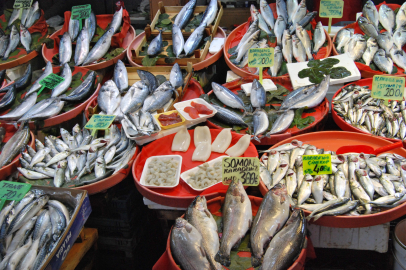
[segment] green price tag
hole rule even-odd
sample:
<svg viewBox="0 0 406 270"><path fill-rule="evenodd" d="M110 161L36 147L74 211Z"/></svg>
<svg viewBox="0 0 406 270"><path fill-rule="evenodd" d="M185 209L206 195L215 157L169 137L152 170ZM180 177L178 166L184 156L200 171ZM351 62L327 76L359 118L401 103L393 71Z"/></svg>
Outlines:
<svg viewBox="0 0 406 270"><path fill-rule="evenodd" d="M222 160L222 181L224 185L229 185L232 181L237 179L241 181L243 185L248 186L259 186L259 170L260 164L258 158L252 158L230 157L224 157Z"/></svg>
<svg viewBox="0 0 406 270"><path fill-rule="evenodd" d="M15 0L13 7L15 9L26 8L30 8L32 5L33 0Z"/></svg>
<svg viewBox="0 0 406 270"><path fill-rule="evenodd" d="M83 5L73 6L72 8L71 19L80 20L89 18L91 13L91 5L89 4L85 4L87 5Z"/></svg>
<svg viewBox="0 0 406 270"><path fill-rule="evenodd" d="M372 88L372 92L371 94L373 98L384 99L386 104L388 104L387 100L403 100L404 93L405 87L405 78L401 77L387 76L375 75L373 78Z"/></svg>
<svg viewBox="0 0 406 270"><path fill-rule="evenodd" d="M248 66L251 67L270 67L274 65L274 49L273 47L271 48L254 48L249 50L248 61Z"/></svg>
<svg viewBox="0 0 406 270"><path fill-rule="evenodd" d="M331 174L332 174L331 155L329 154L321 154L319 155L304 155L302 156L303 164L303 168L304 174L316 175Z"/></svg>
<svg viewBox="0 0 406 270"><path fill-rule="evenodd" d="M93 130L92 133L93 136L97 130L107 130L114 120L116 116L117 115L106 115L94 114L85 126L86 129L90 129Z"/></svg>
<svg viewBox="0 0 406 270"><path fill-rule="evenodd" d="M53 89L58 85L65 80L64 78L52 73L40 81L39 80L39 84L43 87L38 91L38 96L42 91L45 87L46 87L50 89Z"/></svg>
<svg viewBox="0 0 406 270"><path fill-rule="evenodd" d="M31 184L24 183L18 182L5 181L1 181L0 184L0 209L3 207L6 200L11 200L20 201L26 194L31 188Z"/></svg>
<svg viewBox="0 0 406 270"><path fill-rule="evenodd" d="M319 16L325 18L341 18L343 17L343 13L344 1L342 0L321 0L320 3Z"/></svg>

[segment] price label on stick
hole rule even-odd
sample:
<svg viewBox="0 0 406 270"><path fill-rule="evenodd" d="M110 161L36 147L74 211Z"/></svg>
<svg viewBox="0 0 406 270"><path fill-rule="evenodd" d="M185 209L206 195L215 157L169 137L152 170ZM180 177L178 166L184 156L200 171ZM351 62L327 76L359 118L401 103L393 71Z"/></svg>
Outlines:
<svg viewBox="0 0 406 270"><path fill-rule="evenodd" d="M304 155L302 156L303 164L303 170L304 174L316 175L331 174L332 174L331 155L329 154L321 154L319 155Z"/></svg>
<svg viewBox="0 0 406 270"><path fill-rule="evenodd" d="M321 0L320 3L319 13L319 17L325 18L329 18L328 31L329 34L331 31L332 18L342 18L343 16L344 1L342 0Z"/></svg>
<svg viewBox="0 0 406 270"><path fill-rule="evenodd" d="M3 207L6 200L11 200L20 201L26 194L31 188L31 184L23 183L19 182L1 181L0 184L0 209Z"/></svg>
<svg viewBox="0 0 406 270"><path fill-rule="evenodd" d="M249 49L248 62L248 66L251 67L258 67L259 69L259 78L262 85L262 78L263 74L262 73L263 67L270 67L274 65L274 48L272 47L270 48L257 48Z"/></svg>
<svg viewBox="0 0 406 270"><path fill-rule="evenodd" d="M13 7L14 9L29 8L33 5L32 4L33 0L15 0Z"/></svg>
<svg viewBox="0 0 406 270"><path fill-rule="evenodd" d="M404 93L405 87L405 78L401 77L387 76L375 75L373 78L372 88L372 92L371 94L373 98L384 99L387 106L388 104L388 100L403 100Z"/></svg>
<svg viewBox="0 0 406 270"><path fill-rule="evenodd" d="M222 160L222 181L224 185L228 185L234 180L240 180L244 186L259 186L259 170L260 164L258 158L252 158L230 157L224 157Z"/></svg>
<svg viewBox="0 0 406 270"><path fill-rule="evenodd" d="M86 19L90 17L91 11L91 5L89 4L85 4L87 5L82 5L74 6L72 7L71 18L71 19L75 20L79 20L79 30L83 29L82 28L82 19Z"/></svg>
<svg viewBox="0 0 406 270"><path fill-rule="evenodd" d="M42 92L45 87L51 89L51 90L55 88L58 85L65 80L64 78L52 73L40 81L39 80L39 84L43 87L38 91L38 95Z"/></svg>
<svg viewBox="0 0 406 270"><path fill-rule="evenodd" d="M89 121L85 126L86 129L91 129L92 131L92 135L94 135L95 134L97 130L107 130L114 120L116 116L117 115L106 115L94 114Z"/></svg>

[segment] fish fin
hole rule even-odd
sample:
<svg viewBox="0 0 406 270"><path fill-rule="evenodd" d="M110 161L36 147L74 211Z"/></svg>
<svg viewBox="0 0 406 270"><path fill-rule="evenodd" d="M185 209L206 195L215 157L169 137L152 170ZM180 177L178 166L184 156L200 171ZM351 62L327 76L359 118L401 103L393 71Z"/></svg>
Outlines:
<svg viewBox="0 0 406 270"><path fill-rule="evenodd" d="M191 232L193 228L191 224L187 223L189 224L186 224L185 228L188 233L190 233Z"/></svg>
<svg viewBox="0 0 406 270"><path fill-rule="evenodd" d="M250 139L253 140L253 139L259 142L261 142L261 140L256 136L254 136Z"/></svg>
<svg viewBox="0 0 406 270"><path fill-rule="evenodd" d="M203 257L206 257L206 253L202 246L200 246L200 250Z"/></svg>
<svg viewBox="0 0 406 270"><path fill-rule="evenodd" d="M211 215L210 212L206 209L204 211L208 218L209 217L210 219Z"/></svg>
<svg viewBox="0 0 406 270"><path fill-rule="evenodd" d="M241 202L242 204L245 200L245 198L243 194L240 194L241 200Z"/></svg>

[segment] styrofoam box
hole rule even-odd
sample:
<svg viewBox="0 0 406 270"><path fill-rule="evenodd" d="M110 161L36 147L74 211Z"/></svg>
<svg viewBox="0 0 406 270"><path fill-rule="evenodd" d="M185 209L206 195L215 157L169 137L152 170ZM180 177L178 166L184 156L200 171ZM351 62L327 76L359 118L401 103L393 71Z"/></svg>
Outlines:
<svg viewBox="0 0 406 270"><path fill-rule="evenodd" d="M145 163L144 168L141 175L140 184L147 187L152 188L171 188L176 187L179 183L179 179L182 163L182 156L180 155L163 155L159 156L153 156L148 158ZM147 177L148 166L150 162L151 162L153 158L163 159L166 158L173 158L177 161L179 162L175 177L175 184L172 186L161 186L149 185L145 183L146 175Z"/></svg>
<svg viewBox="0 0 406 270"><path fill-rule="evenodd" d="M263 86L265 91L273 91L278 89L271 79L263 79L262 86ZM247 96L250 96L252 87L252 83L241 84L242 91L243 90Z"/></svg>
<svg viewBox="0 0 406 270"><path fill-rule="evenodd" d="M346 54L334 56L328 58L335 58L341 61L333 67L340 67L340 66L344 67L351 72L351 75L347 77L339 79L330 79L330 85L343 84L353 81L359 80L361 79L361 75L353 60ZM292 85L295 90L301 87L306 86L312 84L307 77L302 79L298 77L298 73L302 70L308 68L307 63L309 62L299 62L297 63L293 63L287 64L288 71Z"/></svg>
<svg viewBox="0 0 406 270"><path fill-rule="evenodd" d="M190 178L191 173L192 174L195 174L198 170L200 165L182 173L181 176L181 177L184 181L187 184L194 190L198 191L202 191L221 182L221 181L205 188L201 189L197 189L195 188L186 181ZM221 156L207 162L205 162L209 164L209 166L213 166L216 162L220 161L225 157L227 157L227 155L225 156Z"/></svg>
<svg viewBox="0 0 406 270"><path fill-rule="evenodd" d="M205 119L209 118L213 116L217 113L217 110L204 100L200 98L195 98L197 99L186 100L188 101L179 102L174 104L175 109L180 113L181 113L184 118L189 121L192 121L200 119ZM195 119L191 118L189 114L184 111L184 108L190 106L192 101L196 103L198 103L204 105L209 109L213 111L213 113L209 115L203 114L199 114L199 118Z"/></svg>

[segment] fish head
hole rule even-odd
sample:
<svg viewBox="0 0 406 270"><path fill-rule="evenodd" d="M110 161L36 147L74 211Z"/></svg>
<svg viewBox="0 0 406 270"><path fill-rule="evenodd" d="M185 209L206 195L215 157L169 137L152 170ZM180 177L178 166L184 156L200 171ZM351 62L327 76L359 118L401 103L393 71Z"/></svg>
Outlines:
<svg viewBox="0 0 406 270"><path fill-rule="evenodd" d="M302 8L306 9L306 1L304 0L302 0L299 4L298 8Z"/></svg>
<svg viewBox="0 0 406 270"><path fill-rule="evenodd" d="M300 219L304 219L304 213L302 209L301 209L295 208L297 209L294 209L291 215L285 224L285 228L288 225L293 223Z"/></svg>
<svg viewBox="0 0 406 270"><path fill-rule="evenodd" d="M244 189L241 181L237 179L234 179L230 184L228 188L227 193L231 194L233 196L238 197L242 196L241 197L243 196L242 190L244 193Z"/></svg>
<svg viewBox="0 0 406 270"><path fill-rule="evenodd" d="M57 165L57 168L66 168L67 166L67 161L65 160L61 160L63 161L59 161Z"/></svg>
<svg viewBox="0 0 406 270"><path fill-rule="evenodd" d="M175 222L174 228L179 229L181 229L185 227L187 223L187 221L185 219L181 218L177 218Z"/></svg>
<svg viewBox="0 0 406 270"><path fill-rule="evenodd" d="M251 14L258 14L259 13L255 6L256 5L252 5L251 4L250 9Z"/></svg>
<svg viewBox="0 0 406 270"><path fill-rule="evenodd" d="M281 53L281 50L279 46L276 46L274 49L274 53L276 54L277 53Z"/></svg>
<svg viewBox="0 0 406 270"><path fill-rule="evenodd" d="M366 171L361 169L356 169L355 172L358 177L364 177L368 175Z"/></svg>
<svg viewBox="0 0 406 270"><path fill-rule="evenodd" d="M269 5L268 4L266 0L260 0L260 5L261 7L265 7Z"/></svg>
<svg viewBox="0 0 406 270"><path fill-rule="evenodd" d="M291 144L296 147L301 147L303 143L303 142L297 140L293 140L292 139Z"/></svg>
<svg viewBox="0 0 406 270"><path fill-rule="evenodd" d="M313 182L313 178L310 174L306 174L304 178L305 181L309 182Z"/></svg>
<svg viewBox="0 0 406 270"><path fill-rule="evenodd" d="M287 196L288 192L287 191L286 186L280 183L279 183L273 187L269 192L273 192L271 193L275 195L280 197L280 203L282 203L287 200Z"/></svg>

